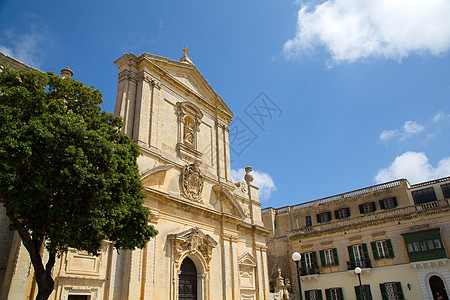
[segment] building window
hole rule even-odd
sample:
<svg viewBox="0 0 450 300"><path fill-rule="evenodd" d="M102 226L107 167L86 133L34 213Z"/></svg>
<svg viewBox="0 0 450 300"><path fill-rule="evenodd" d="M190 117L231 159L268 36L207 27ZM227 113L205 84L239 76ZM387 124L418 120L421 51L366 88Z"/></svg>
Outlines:
<svg viewBox="0 0 450 300"><path fill-rule="evenodd" d="M358 284L358 286L354 286L356 297L357 300L373 300L371 292L370 285L362 285L362 289Z"/></svg>
<svg viewBox="0 0 450 300"><path fill-rule="evenodd" d="M309 290L305 291L305 299L308 300L322 300L322 291L317 289L315 290Z"/></svg>
<svg viewBox="0 0 450 300"><path fill-rule="evenodd" d="M317 274L318 272L318 268L317 257L316 252L306 252L308 253L303 253L301 257L301 263L302 275L308 275Z"/></svg>
<svg viewBox="0 0 450 300"><path fill-rule="evenodd" d="M317 221L318 223L322 223L327 222L331 220L331 213L329 212L323 212L325 213L321 213L316 215L317 217Z"/></svg>
<svg viewBox="0 0 450 300"><path fill-rule="evenodd" d="M89 300L90 298L90 296L88 295L68 295L68 300Z"/></svg>
<svg viewBox="0 0 450 300"><path fill-rule="evenodd" d="M430 260L443 258L447 258L446 252L442 245L442 239L440 234L440 230L439 228L433 229L415 232L404 234L402 234L407 250L410 261L413 262Z"/></svg>
<svg viewBox="0 0 450 300"><path fill-rule="evenodd" d="M329 289L325 289L326 299L327 300L343 300L343 293L342 288L331 288Z"/></svg>
<svg viewBox="0 0 450 300"><path fill-rule="evenodd" d="M371 242L372 252L375 260L383 259L388 258L393 258L394 256L391 240L383 240L379 241Z"/></svg>
<svg viewBox="0 0 450 300"><path fill-rule="evenodd" d="M336 248L331 249L321 250L320 253L321 264L323 267L339 265L339 262Z"/></svg>
<svg viewBox="0 0 450 300"><path fill-rule="evenodd" d="M444 198L450 198L450 183L445 184L441 185L441 188Z"/></svg>
<svg viewBox="0 0 450 300"><path fill-rule="evenodd" d="M311 227L312 225L312 221L311 216L305 216L305 219L306 227Z"/></svg>
<svg viewBox="0 0 450 300"><path fill-rule="evenodd" d="M376 207L375 202L369 202L367 203L366 203L359 205L360 213L363 214L370 213L376 211Z"/></svg>
<svg viewBox="0 0 450 300"><path fill-rule="evenodd" d="M401 283L399 282L390 282L386 283L380 284L380 288L382 297L383 300L399 300L404 299L403 291L402 290Z"/></svg>
<svg viewBox="0 0 450 300"><path fill-rule="evenodd" d="M415 204L419 204L428 202L435 201L437 200L435 192L432 186L431 188L427 188L415 191L412 192L412 196L414 200Z"/></svg>
<svg viewBox="0 0 450 300"><path fill-rule="evenodd" d="M346 208L339 209L334 211L335 215L336 220L337 219L341 219L345 218L350 217L350 210L348 207Z"/></svg>
<svg viewBox="0 0 450 300"><path fill-rule="evenodd" d="M349 270L353 270L357 267L364 268L370 268L371 266L371 261L370 261L366 244L360 244L356 245L348 246L348 251L350 260L351 261L347 262Z"/></svg>
<svg viewBox="0 0 450 300"><path fill-rule="evenodd" d="M382 209L391 209L397 207L398 205L396 197L392 197L390 198L384 199L379 201L380 207Z"/></svg>

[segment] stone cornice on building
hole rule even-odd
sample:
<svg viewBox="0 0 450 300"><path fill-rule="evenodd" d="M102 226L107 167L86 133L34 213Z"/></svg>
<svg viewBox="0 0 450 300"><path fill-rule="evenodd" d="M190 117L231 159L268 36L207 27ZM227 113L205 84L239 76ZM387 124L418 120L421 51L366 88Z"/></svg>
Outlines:
<svg viewBox="0 0 450 300"><path fill-rule="evenodd" d="M294 239L308 236L320 235L326 232L329 233L342 231L350 229L355 229L372 226L376 226L388 222L395 222L403 220L415 218L421 215L440 214L440 213L447 214L450 212L450 206L447 200L437 200L439 201L430 202L418 205L414 205L406 207L402 207L379 212L375 212L368 215L353 217L346 219L338 220L323 224L291 230L286 232L287 239Z"/></svg>
<svg viewBox="0 0 450 300"><path fill-rule="evenodd" d="M165 205L198 215L202 215L220 221L220 220L238 225L242 229L251 231L255 231L255 233L263 235L268 237L269 230L262 226L255 224L250 224L245 222L241 217L232 215L225 212L220 212L197 203L191 201L185 200L181 197L178 197L162 191L147 187L143 187L149 197L153 200L157 200ZM153 209L150 207L151 211Z"/></svg>

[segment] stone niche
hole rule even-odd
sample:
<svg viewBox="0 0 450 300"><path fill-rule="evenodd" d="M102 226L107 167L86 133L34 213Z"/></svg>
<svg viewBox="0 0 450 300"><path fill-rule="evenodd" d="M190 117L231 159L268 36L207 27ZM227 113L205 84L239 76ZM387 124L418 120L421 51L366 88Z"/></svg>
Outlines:
<svg viewBox="0 0 450 300"><path fill-rule="evenodd" d="M255 278L256 268L257 265L255 259L247 252L239 257L239 279L241 299L245 300L256 299L256 282Z"/></svg>

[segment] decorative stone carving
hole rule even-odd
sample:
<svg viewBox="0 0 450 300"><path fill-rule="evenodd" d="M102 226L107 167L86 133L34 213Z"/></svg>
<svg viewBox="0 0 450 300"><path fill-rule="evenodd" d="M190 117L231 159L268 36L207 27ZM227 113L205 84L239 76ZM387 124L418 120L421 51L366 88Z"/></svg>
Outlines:
<svg viewBox="0 0 450 300"><path fill-rule="evenodd" d="M197 202L201 202L201 198L203 187L204 181L204 177L203 173L200 169L196 164L190 164L185 166L182 172L181 177L181 183L182 191L185 197L189 199Z"/></svg>
<svg viewBox="0 0 450 300"><path fill-rule="evenodd" d="M193 162L201 162L202 153L198 151L198 144L197 140L200 129L201 120L203 116L203 114L199 108L194 104L187 101L182 102L177 102L176 107L176 112L178 125L178 129L177 150L181 158L188 161Z"/></svg>
<svg viewBox="0 0 450 300"><path fill-rule="evenodd" d="M235 185L242 193L247 194L247 184L245 182L239 181L234 183Z"/></svg>
<svg viewBox="0 0 450 300"><path fill-rule="evenodd" d="M200 254L208 266L212 256L212 250L217 246L217 242L213 238L208 235L204 233L197 227L194 227L190 229L185 231L178 234L172 234L168 236L172 246L173 250L175 263L178 265L181 264L181 258L184 258L186 256L187 252L192 255Z"/></svg>

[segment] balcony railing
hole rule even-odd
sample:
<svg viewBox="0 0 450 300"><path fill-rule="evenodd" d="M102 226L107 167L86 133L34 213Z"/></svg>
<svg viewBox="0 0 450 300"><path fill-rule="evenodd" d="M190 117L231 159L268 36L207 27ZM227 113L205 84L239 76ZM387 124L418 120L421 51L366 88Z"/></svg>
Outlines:
<svg viewBox="0 0 450 300"><path fill-rule="evenodd" d="M371 260L367 258L368 259L363 259L351 261L347 261L347 264L348 270L353 270L357 267L364 268L372 268L371 261Z"/></svg>
<svg viewBox="0 0 450 300"><path fill-rule="evenodd" d="M357 226L366 223L383 222L386 220L391 220L396 218L400 218L415 214L427 213L428 211L432 211L436 209L440 209L444 208L449 209L450 205L448 201L444 199L431 202L392 209L384 210L366 215L347 218L348 219L334 220L329 222L308 227L303 227L298 229L294 229L287 232L287 235L291 237L314 234L321 232L340 230L344 228Z"/></svg>

